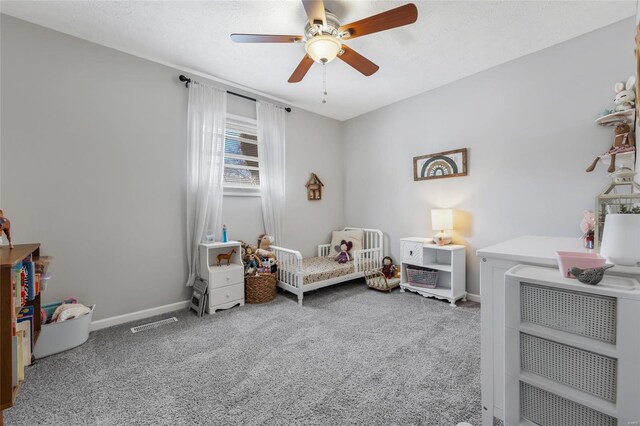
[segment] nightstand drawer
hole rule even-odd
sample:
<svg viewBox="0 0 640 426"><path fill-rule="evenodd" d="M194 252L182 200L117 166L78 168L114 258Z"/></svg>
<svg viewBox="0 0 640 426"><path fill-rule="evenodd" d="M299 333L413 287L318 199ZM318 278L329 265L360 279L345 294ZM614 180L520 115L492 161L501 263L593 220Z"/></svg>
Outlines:
<svg viewBox="0 0 640 426"><path fill-rule="evenodd" d="M240 282L235 284L220 288L213 289L209 289L209 306L216 306L233 301L244 300L244 282Z"/></svg>
<svg viewBox="0 0 640 426"><path fill-rule="evenodd" d="M229 265L223 265L219 267L213 265L210 269L209 276L209 287L210 289L228 286L237 283L244 281L244 267L236 264L231 264Z"/></svg>
<svg viewBox="0 0 640 426"><path fill-rule="evenodd" d="M401 241L401 250L402 262L417 264L422 264L423 256L423 243L419 242L409 241Z"/></svg>

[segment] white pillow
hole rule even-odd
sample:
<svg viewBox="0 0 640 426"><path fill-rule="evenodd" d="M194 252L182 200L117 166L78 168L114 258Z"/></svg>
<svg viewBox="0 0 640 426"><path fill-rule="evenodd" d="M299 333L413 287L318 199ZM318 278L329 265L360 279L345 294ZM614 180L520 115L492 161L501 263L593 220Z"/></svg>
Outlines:
<svg viewBox="0 0 640 426"><path fill-rule="evenodd" d="M332 258L336 257L340 252L340 250L336 251L335 247L340 245L342 240L351 241L353 245L349 252L353 256L354 251L363 249L363 230L349 230L347 231L333 231L332 234L331 245L329 253L329 257Z"/></svg>

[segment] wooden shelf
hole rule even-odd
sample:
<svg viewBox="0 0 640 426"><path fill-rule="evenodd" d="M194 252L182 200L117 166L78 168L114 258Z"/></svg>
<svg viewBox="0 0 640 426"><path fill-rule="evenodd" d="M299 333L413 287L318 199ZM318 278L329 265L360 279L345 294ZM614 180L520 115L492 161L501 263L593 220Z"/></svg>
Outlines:
<svg viewBox="0 0 640 426"><path fill-rule="evenodd" d="M0 247L0 267L8 266L12 266L39 249L40 245L38 244L23 244L21 245L15 245L13 249L11 249L7 246Z"/></svg>
<svg viewBox="0 0 640 426"><path fill-rule="evenodd" d="M0 345L3 349L0 355L0 411L12 406L19 392L20 384L13 386L12 344L12 336L13 322L16 313L12 308L13 300L15 296L12 285L12 267L30 255L34 258L39 256L40 244L21 244L11 249L7 246L0 247L0 313ZM40 294L37 294L34 299L26 303L25 306L33 306L34 310L33 325L33 338L35 343L40 335L41 325L41 303ZM8 347L9 351L3 350Z"/></svg>

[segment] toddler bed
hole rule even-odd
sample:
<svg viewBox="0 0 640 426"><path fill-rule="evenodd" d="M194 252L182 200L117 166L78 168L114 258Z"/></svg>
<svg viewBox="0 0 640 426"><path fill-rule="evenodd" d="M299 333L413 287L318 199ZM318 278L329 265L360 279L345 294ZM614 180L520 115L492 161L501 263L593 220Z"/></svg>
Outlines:
<svg viewBox="0 0 640 426"><path fill-rule="evenodd" d="M346 234L352 235L356 240L359 235L361 239L361 248L355 248L350 253L353 259L345 263L338 263L335 259L336 253L332 244L323 244L318 246L318 257L303 259L300 251L274 246L270 248L276 254L278 261L277 286L298 296L298 304L302 305L304 293L347 281L363 277L365 271L382 267L383 235L380 230L348 227L342 231ZM339 233L334 233L334 237L342 238Z"/></svg>

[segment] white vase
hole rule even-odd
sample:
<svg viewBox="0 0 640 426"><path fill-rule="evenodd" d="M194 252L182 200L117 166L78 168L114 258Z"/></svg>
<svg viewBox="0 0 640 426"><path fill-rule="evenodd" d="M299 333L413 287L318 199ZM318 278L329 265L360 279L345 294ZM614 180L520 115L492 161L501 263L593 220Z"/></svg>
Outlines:
<svg viewBox="0 0 640 426"><path fill-rule="evenodd" d="M604 226L600 254L606 258L609 263L626 266L640 266L640 214L607 214Z"/></svg>

